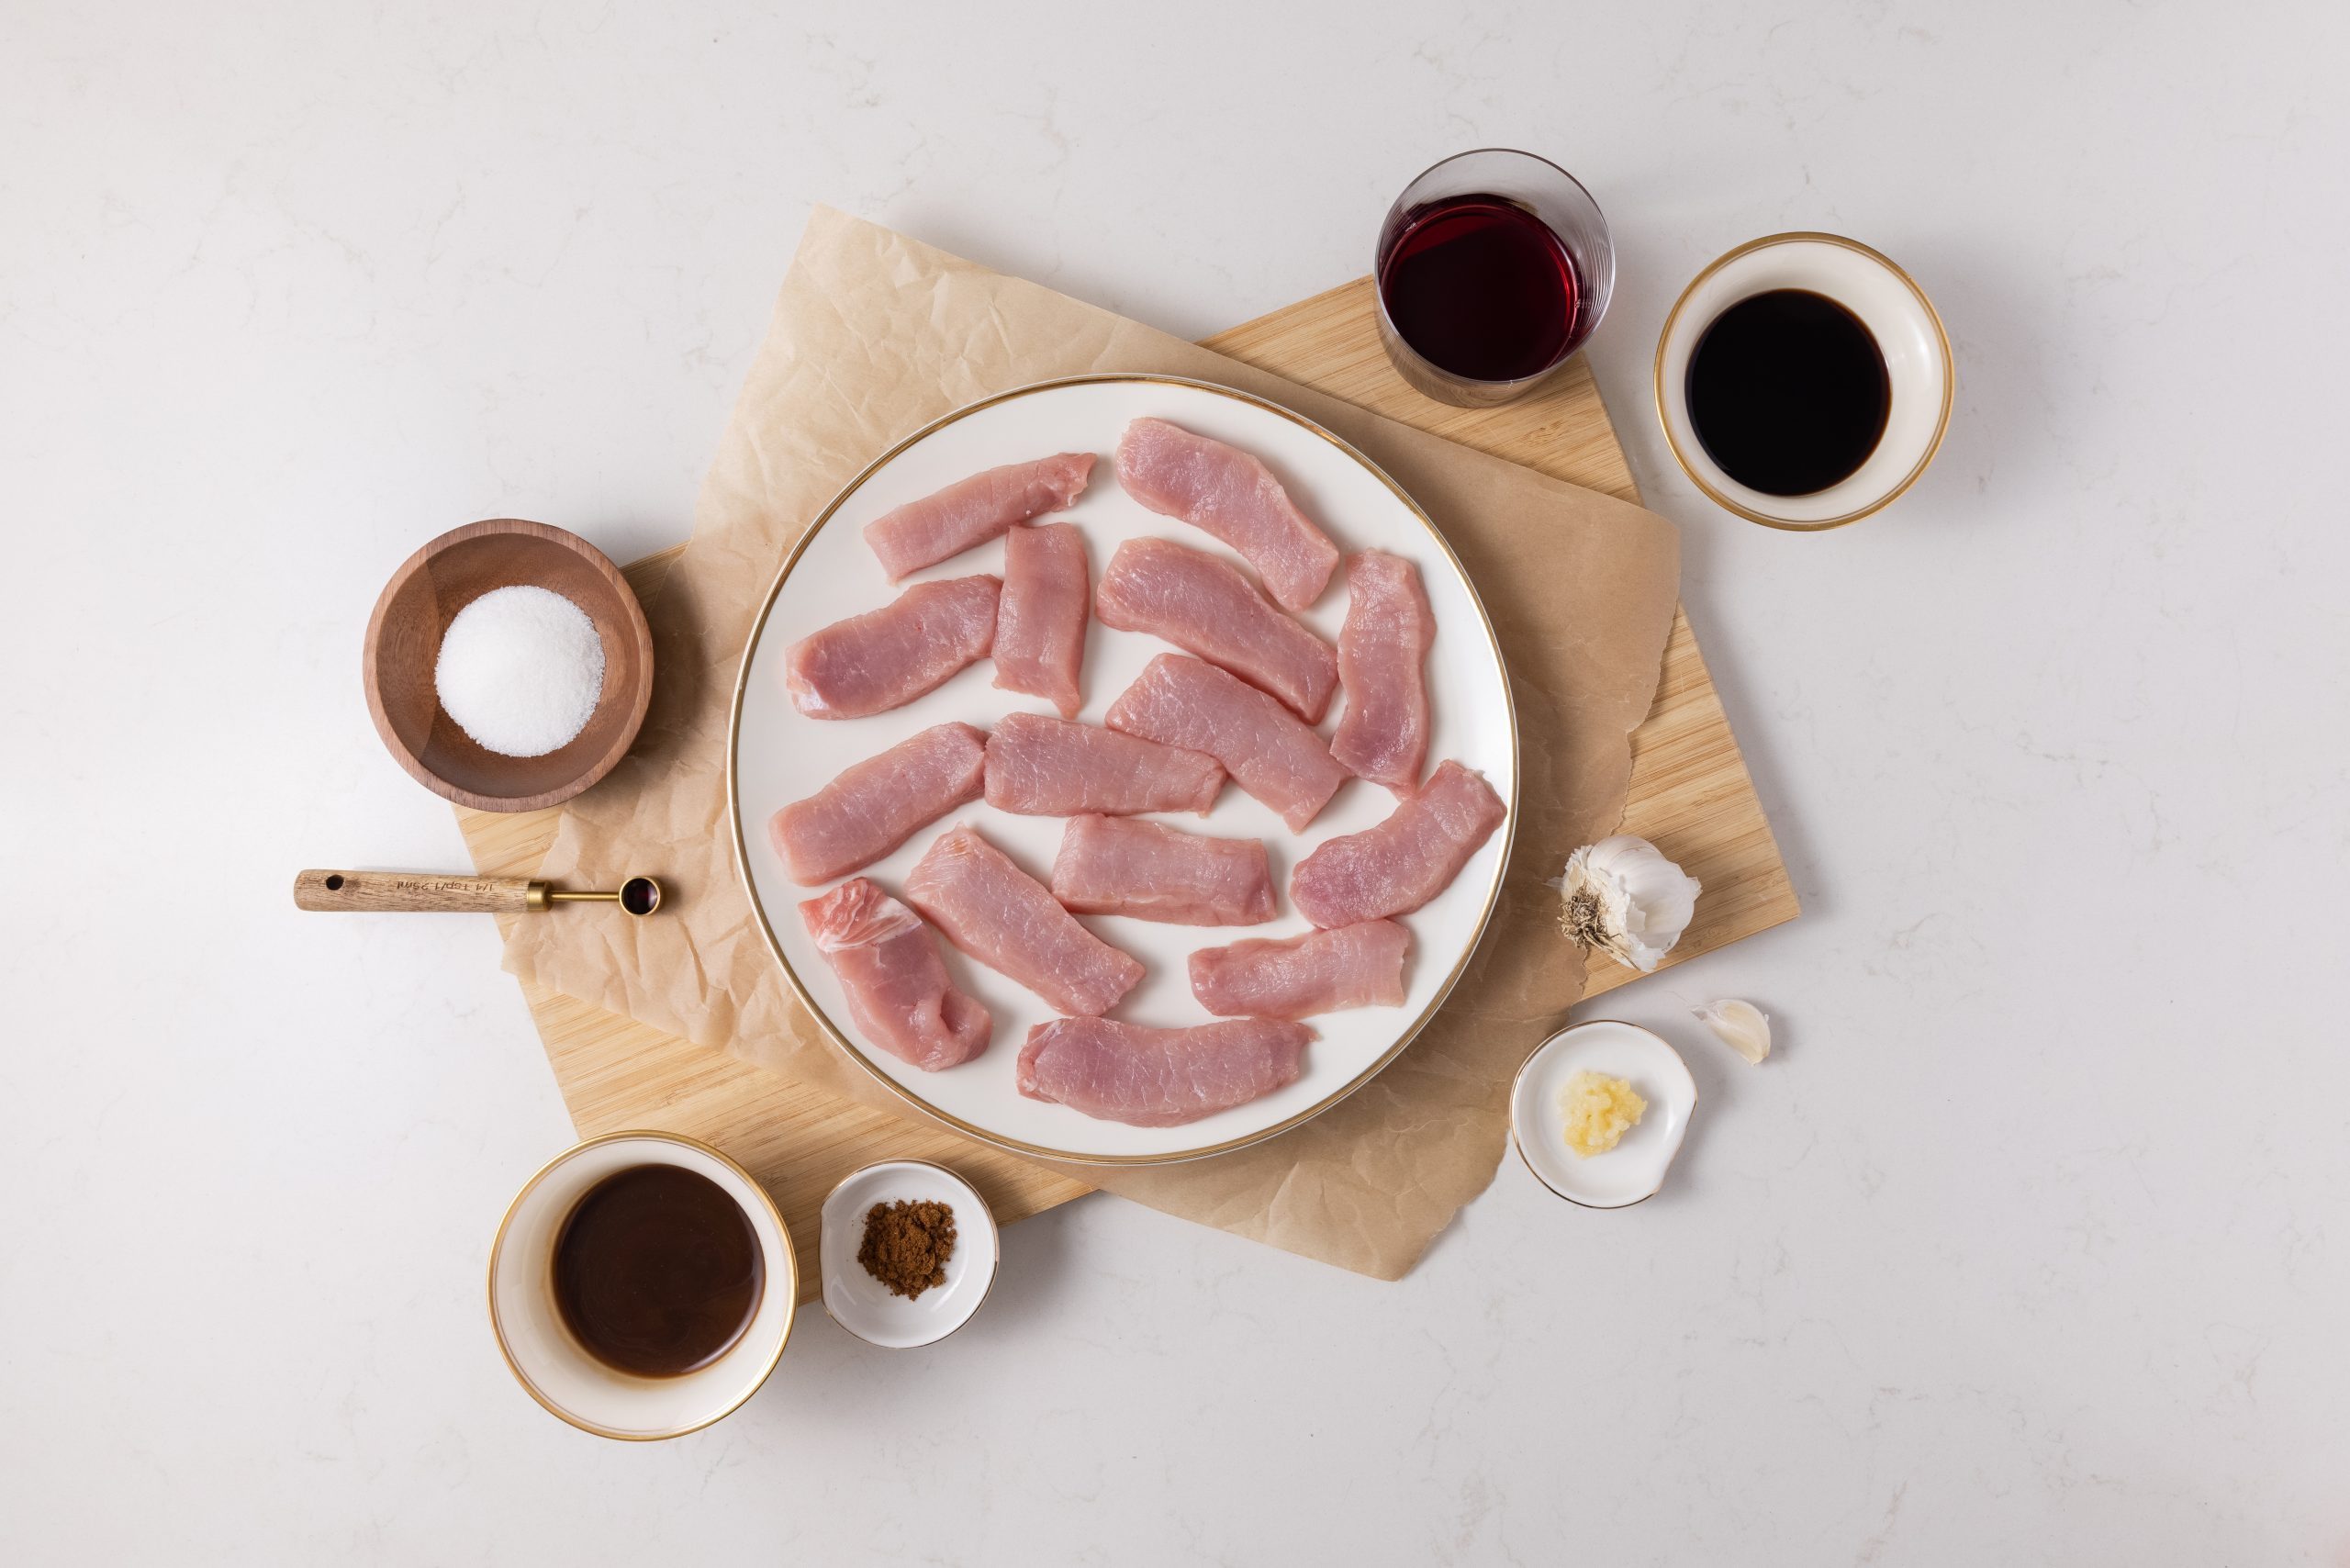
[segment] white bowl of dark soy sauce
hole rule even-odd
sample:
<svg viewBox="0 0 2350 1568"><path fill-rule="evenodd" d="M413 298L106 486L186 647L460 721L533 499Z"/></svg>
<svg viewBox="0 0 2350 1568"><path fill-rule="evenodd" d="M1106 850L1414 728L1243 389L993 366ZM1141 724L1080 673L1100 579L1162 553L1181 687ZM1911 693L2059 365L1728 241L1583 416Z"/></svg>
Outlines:
<svg viewBox="0 0 2350 1568"><path fill-rule="evenodd" d="M489 1305L494 1332L512 1372L535 1400L562 1419L599 1436L636 1441L676 1437L710 1425L745 1403L773 1371L789 1337L798 1296L798 1268L790 1237L770 1196L741 1166L706 1144L675 1134L645 1131L609 1134L576 1145L543 1168L518 1194L496 1234L489 1263Z"/></svg>
<svg viewBox="0 0 2350 1568"><path fill-rule="evenodd" d="M1687 286L1666 320L1655 360L1658 415L1675 458L1701 491L1749 521L1794 531L1820 531L1857 521L1883 509L1918 480L1938 450L1953 401L1954 378L1950 343L1932 304L1908 274L1883 254L1849 238L1799 231L1754 240L1713 262Z"/></svg>

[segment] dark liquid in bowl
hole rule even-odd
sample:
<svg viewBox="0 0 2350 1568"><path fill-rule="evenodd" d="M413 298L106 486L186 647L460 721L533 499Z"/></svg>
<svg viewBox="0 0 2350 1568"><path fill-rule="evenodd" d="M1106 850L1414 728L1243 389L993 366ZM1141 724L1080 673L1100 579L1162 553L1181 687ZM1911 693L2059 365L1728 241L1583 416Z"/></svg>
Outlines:
<svg viewBox="0 0 2350 1568"><path fill-rule="evenodd" d="M1560 362L1572 339L1580 294L1574 264L1556 234L1538 216L1496 195L1470 195L1430 204L1411 213L1381 258L1378 286L1390 319L1402 338L1427 362L1454 375L1475 381L1509 382L1538 375Z"/></svg>
<svg viewBox="0 0 2350 1568"><path fill-rule="evenodd" d="M713 1362L743 1336L757 1309L764 1287L764 1262L756 1234L742 1207L723 1188L695 1171L665 1163L625 1169L601 1180L581 1197L563 1224L553 1252L553 1286L558 1312L573 1338L595 1359L620 1372L645 1377L680 1376Z"/></svg>
<svg viewBox="0 0 2350 1568"><path fill-rule="evenodd" d="M1757 492L1795 497L1823 490L1849 477L1866 462L1885 431L1890 405L1890 383L1883 353L1866 325L1843 305L1811 290L1778 289L1749 297L1729 306L1706 329L1689 361L1685 389L1691 422L1707 454L1729 476Z"/></svg>

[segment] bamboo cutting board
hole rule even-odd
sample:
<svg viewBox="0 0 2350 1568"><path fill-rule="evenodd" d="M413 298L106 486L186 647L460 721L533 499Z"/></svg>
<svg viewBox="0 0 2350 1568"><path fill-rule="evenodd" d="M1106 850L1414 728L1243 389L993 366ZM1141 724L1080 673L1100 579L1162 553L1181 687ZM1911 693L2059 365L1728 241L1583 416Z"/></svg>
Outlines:
<svg viewBox="0 0 2350 1568"><path fill-rule="evenodd" d="M817 1216L825 1193L854 1167L882 1158L925 1158L950 1164L980 1188L1000 1223L1009 1223L1083 1194L1087 1186L1000 1151L846 1102L560 993L525 985L525 994L574 1123L582 1137L629 1127L686 1133L727 1151L772 1191L800 1251L802 1299L818 1294ZM1632 770L1623 829L1651 839L1705 885L1695 922L1667 962L1675 964L1791 919L1799 912L1786 873L1686 618L1676 611L1652 711L1632 736ZM1578 358L1544 394L1496 410L1455 409L1423 398L1394 375L1379 343L1371 284L1364 278L1208 339L1204 346L1359 406L1578 485L1637 502L1639 495L1586 364ZM557 811L500 816L459 809L459 823L478 871L502 876L533 873L554 833ZM1592 959L1586 998L1639 977L1603 958ZM641 594L655 587L678 550L669 550L628 568Z"/></svg>

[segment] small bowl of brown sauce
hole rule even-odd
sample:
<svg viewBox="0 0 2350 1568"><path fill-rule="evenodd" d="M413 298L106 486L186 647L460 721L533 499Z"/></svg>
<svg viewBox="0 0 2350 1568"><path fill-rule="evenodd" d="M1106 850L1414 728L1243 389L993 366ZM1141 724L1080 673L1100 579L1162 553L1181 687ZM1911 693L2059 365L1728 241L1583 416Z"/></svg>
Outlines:
<svg viewBox="0 0 2350 1568"><path fill-rule="evenodd" d="M745 1403L773 1371L789 1337L798 1294L797 1265L790 1237L770 1196L742 1167L705 1144L665 1132L622 1132L588 1140L557 1157L524 1184L500 1225L489 1258L488 1297L494 1332L513 1375L543 1407L581 1429L617 1439L649 1440L678 1436L712 1424Z"/></svg>
<svg viewBox="0 0 2350 1568"><path fill-rule="evenodd" d="M1940 447L1954 399L1954 369L1951 344L1934 308L1911 276L1883 253L1839 235L1797 231L1764 237L1732 250L1699 273L1667 316L1655 359L1657 415L1677 463L1707 497L1747 520L1790 531L1822 531L1857 521L1886 507L1921 476Z"/></svg>
<svg viewBox="0 0 2350 1568"><path fill-rule="evenodd" d="M935 1343L968 1322L988 1296L1001 1259L1000 1235L988 1206L969 1182L945 1167L923 1160L893 1160L871 1164L851 1173L834 1189L822 1205L821 1256L823 1303L829 1316L851 1334L884 1349L911 1349Z"/></svg>

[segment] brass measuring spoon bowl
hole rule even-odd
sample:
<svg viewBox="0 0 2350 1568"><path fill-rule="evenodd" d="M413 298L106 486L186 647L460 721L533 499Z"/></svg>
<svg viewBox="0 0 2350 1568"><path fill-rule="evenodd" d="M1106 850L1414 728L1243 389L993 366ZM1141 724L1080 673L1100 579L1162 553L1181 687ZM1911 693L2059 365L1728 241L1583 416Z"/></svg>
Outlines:
<svg viewBox="0 0 2350 1568"><path fill-rule="evenodd" d="M605 892L556 890L549 887L544 896L548 902L617 902L627 914L639 917L649 916L660 908L663 897L662 888L653 878L639 875L628 878L617 890Z"/></svg>

